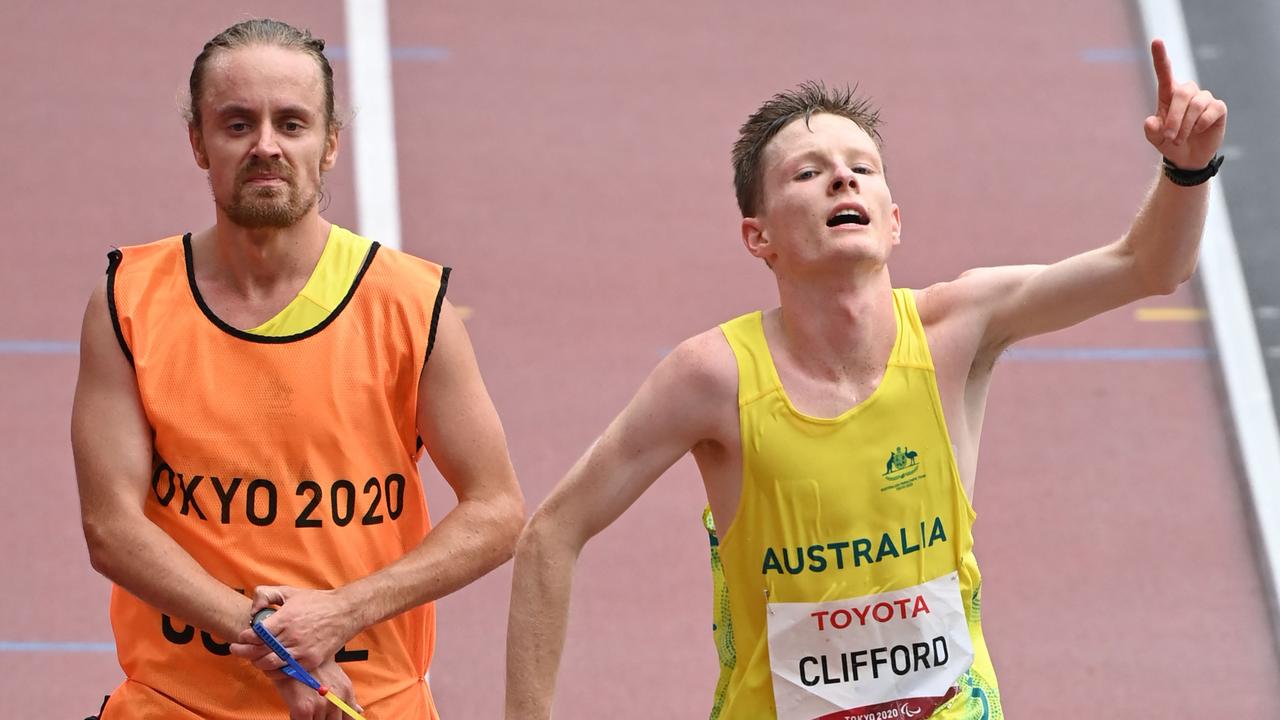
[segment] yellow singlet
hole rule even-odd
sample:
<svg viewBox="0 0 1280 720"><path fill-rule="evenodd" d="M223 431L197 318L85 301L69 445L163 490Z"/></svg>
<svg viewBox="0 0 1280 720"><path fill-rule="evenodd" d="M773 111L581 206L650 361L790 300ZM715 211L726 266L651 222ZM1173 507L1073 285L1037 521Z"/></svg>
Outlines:
<svg viewBox="0 0 1280 720"><path fill-rule="evenodd" d="M748 314L720 326L738 359L743 482L737 517L722 539L708 511L703 518L711 539L716 594L714 631L722 669L711 717L715 720L882 720L937 718L948 720L997 720L1003 717L995 677L980 626L980 574L972 552L973 511L961 483L942 410L931 357L911 290L893 291L898 333L883 379L872 395L837 418L814 418L796 410L783 389L764 336L761 312Z"/></svg>
<svg viewBox="0 0 1280 720"><path fill-rule="evenodd" d="M333 224L320 258L310 278L295 298L275 316L261 325L245 331L256 335L280 337L301 333L317 325L329 317L346 296L373 242Z"/></svg>

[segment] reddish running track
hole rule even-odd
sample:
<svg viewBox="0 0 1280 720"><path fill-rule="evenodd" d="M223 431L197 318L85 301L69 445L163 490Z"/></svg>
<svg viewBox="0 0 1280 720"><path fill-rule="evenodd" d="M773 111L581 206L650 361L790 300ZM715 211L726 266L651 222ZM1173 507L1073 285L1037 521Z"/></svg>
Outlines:
<svg viewBox="0 0 1280 720"><path fill-rule="evenodd" d="M897 284L921 287L976 265L1050 261L1106 242L1124 232L1157 164L1139 129L1149 105L1149 70L1128 2L1087 0L1065 7L1009 2L794 5L754 2L607 5L573 0L495 5L454 1L391 5L392 46L438 52L402 52L394 72L405 249L455 267L450 297L474 311L468 323L532 508L624 403L664 351L688 335L775 300L771 276L740 249L727 153L738 125L765 96L805 79L858 83L883 106L889 175L904 217L904 241L892 264ZM1208 359L1066 360L1051 352L1049 360L1005 359L993 387L977 491L977 552L985 574L985 626L1011 717L1272 717L1280 715L1280 678L1235 458L1212 365ZM211 213L202 178L191 163L173 99L200 44L223 26L254 13L281 16L345 46L339 3L225 3L217 8L135 2L126 13L30 0L17 3L0 45L8 110L0 120L8 157L0 195L11 236L4 249L0 340L75 340L84 301L111 244L142 242L208 223ZM701 717L708 710L716 666L710 635L710 594L700 483L686 460L584 552L557 707L558 717ZM105 582L90 570L80 534L66 427L77 359L62 354L4 354L0 418L7 440L4 485L12 507L3 527L1 642L109 642ZM499 717L509 566L440 603L439 652L430 678L445 718ZM5 651L0 656L0 716L84 717L120 677L110 652ZM1209 343L1199 324L1140 323L1129 308L1026 345L1033 348L1186 348ZM349 156L330 177L332 220L354 226ZM425 473L436 518L453 504L445 485ZM1198 305L1193 290L1146 305Z"/></svg>

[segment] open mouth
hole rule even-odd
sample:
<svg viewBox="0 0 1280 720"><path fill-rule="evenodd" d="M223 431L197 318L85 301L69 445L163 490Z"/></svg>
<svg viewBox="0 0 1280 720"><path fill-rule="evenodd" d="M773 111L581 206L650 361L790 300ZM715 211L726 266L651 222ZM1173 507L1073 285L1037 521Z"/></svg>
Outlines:
<svg viewBox="0 0 1280 720"><path fill-rule="evenodd" d="M846 225L856 225L865 226L869 224L869 219L866 214L855 208L847 208L839 211L828 219L826 223L828 227L836 227Z"/></svg>

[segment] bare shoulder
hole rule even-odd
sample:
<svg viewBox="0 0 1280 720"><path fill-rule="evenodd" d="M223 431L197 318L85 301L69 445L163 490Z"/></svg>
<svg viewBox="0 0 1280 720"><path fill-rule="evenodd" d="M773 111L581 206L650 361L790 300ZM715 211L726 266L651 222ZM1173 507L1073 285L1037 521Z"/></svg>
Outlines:
<svg viewBox="0 0 1280 720"><path fill-rule="evenodd" d="M435 328L438 342L447 338L459 342L464 342L468 348L471 344L469 334L466 329L462 315L448 298L441 298L439 310L436 320Z"/></svg>
<svg viewBox="0 0 1280 720"><path fill-rule="evenodd" d="M94 369L103 364L110 368L120 367L127 368L128 364L119 340L115 332L107 291L107 283L105 279L94 287L87 302L82 324L80 350L82 371L87 368Z"/></svg>
<svg viewBox="0 0 1280 720"><path fill-rule="evenodd" d="M669 353L654 371L655 376L662 374L677 390L693 393L703 400L724 397L736 397L738 378L737 363L731 347L719 327L714 327L685 340Z"/></svg>
<svg viewBox="0 0 1280 720"><path fill-rule="evenodd" d="M737 407L737 365L733 352L723 334L718 327L688 338L671 351L652 371L637 393L626 413L627 420L644 426L655 425L686 443L684 450L702 440L724 440L727 432L736 427Z"/></svg>
<svg viewBox="0 0 1280 720"><path fill-rule="evenodd" d="M990 333L991 320L998 305L1015 294L1026 278L1041 266L1024 265L974 268L965 272L953 280L939 283L914 291L919 315L926 332L935 364L941 372L962 378L978 368L987 372L1007 345Z"/></svg>
<svg viewBox="0 0 1280 720"><path fill-rule="evenodd" d="M107 281L105 278L95 284L88 299L84 318L86 322L96 322L104 319L108 320Z"/></svg>
<svg viewBox="0 0 1280 720"><path fill-rule="evenodd" d="M992 345L992 350L998 352L1004 348L998 337L994 338L988 331L992 316L1013 297L1032 275L1043 269L1043 265L1010 265L1008 266L982 267L967 270L954 280L938 283L916 292L916 300L922 323L929 329L947 328L947 332L956 332L975 335L975 342L984 345Z"/></svg>
<svg viewBox="0 0 1280 720"><path fill-rule="evenodd" d="M918 308L922 321L927 327L958 318L974 319L987 313L995 303L1017 289L1028 276L1043 266L1033 265L982 267L968 270L953 280L937 283L915 292Z"/></svg>
<svg viewBox="0 0 1280 720"><path fill-rule="evenodd" d="M473 345L462 315L447 298L442 298L428 341L429 350L422 368L420 392L424 392L429 385L434 393L441 383L452 382L478 374L477 362Z"/></svg>

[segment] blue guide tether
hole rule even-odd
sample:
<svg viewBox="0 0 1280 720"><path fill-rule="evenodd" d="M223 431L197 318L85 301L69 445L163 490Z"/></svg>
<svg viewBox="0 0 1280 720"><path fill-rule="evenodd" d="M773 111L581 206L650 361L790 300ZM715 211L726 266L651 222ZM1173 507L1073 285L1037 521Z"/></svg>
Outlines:
<svg viewBox="0 0 1280 720"><path fill-rule="evenodd" d="M266 608L255 615L251 627L254 631L272 651L286 663L281 669L284 674L296 680L305 684L318 692L321 692L321 684L296 661L283 645L262 625L262 621L272 613L274 609Z"/></svg>

